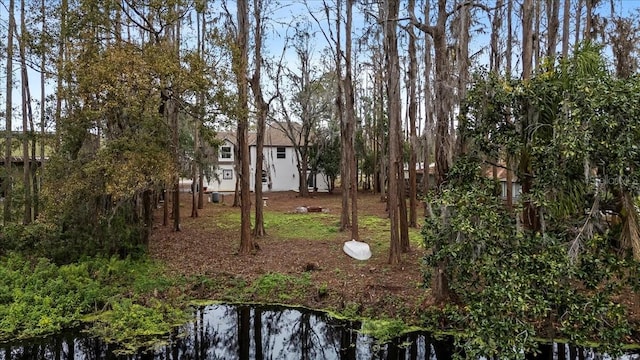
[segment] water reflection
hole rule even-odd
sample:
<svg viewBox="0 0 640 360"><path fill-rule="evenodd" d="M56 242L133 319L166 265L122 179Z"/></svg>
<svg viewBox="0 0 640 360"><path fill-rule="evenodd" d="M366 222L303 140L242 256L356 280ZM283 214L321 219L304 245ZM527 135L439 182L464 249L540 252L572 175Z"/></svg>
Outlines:
<svg viewBox="0 0 640 360"><path fill-rule="evenodd" d="M195 320L170 337L169 345L152 352L126 356L114 356L114 346L106 344L97 339L75 334L64 334L34 342L0 345L0 360L44 359L49 360L177 360L254 359L258 360L275 359L317 360L322 359L354 360L359 359L448 360L452 358L454 349L451 341L434 339L425 333L414 333L395 339L389 344L381 346L372 338L358 333L359 323L334 319L323 313L280 307L214 305L196 309ZM607 359L589 350L563 345L541 346L541 352L530 359L586 360ZM622 359L640 359L637 355L628 355Z"/></svg>

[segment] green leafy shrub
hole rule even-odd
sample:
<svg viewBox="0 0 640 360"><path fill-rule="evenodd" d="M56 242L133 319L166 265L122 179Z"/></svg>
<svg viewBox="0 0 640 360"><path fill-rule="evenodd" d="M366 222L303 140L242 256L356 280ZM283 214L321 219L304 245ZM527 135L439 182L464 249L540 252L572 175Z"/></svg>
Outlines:
<svg viewBox="0 0 640 360"><path fill-rule="evenodd" d="M10 223L2 227L0 235L0 250L5 253L15 251L34 255L45 256L51 246L47 245L55 241L59 235L59 230L56 225L44 222L35 222L27 225L16 223Z"/></svg>
<svg viewBox="0 0 640 360"><path fill-rule="evenodd" d="M575 343L597 340L607 351L614 352L620 349L621 341L630 330L623 308L614 302L613 298L620 290L626 276L626 261L611 251L603 237L596 236L587 243L579 259L570 259L564 236L548 231L543 234L529 232L518 228L513 216L495 195L492 181L481 176L479 164L470 159L463 159L451 172L461 181L442 191L440 196L429 201L434 216L427 217L423 232L426 247L435 250L424 259L431 268L443 265L452 296L459 306L440 311L439 324L458 331L457 342L471 358L479 357L522 358L525 352L535 351L541 339L565 338ZM437 318L431 311L425 319L433 323Z"/></svg>

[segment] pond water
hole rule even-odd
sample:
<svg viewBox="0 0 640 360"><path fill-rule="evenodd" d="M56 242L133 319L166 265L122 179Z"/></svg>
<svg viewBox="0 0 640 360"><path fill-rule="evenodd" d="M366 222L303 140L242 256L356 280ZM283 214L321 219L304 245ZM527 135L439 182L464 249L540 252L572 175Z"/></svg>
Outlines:
<svg viewBox="0 0 640 360"><path fill-rule="evenodd" d="M307 359L311 360L330 359L350 360L361 359L434 359L441 360L452 359L454 345L448 340L437 340L425 333L412 333L396 339L385 345L380 345L374 338L359 333L360 323L335 319L323 313L300 309L266 306L248 306L212 305L196 309L195 320L170 337L168 344L154 352L125 356L114 355L116 347L78 333L61 334L37 341L0 345L0 360L46 359L57 360L96 360L101 359L146 360L265 359ZM591 350L555 344L541 347L541 353L535 358L544 359L607 359ZM636 354L621 357L625 359L640 359Z"/></svg>

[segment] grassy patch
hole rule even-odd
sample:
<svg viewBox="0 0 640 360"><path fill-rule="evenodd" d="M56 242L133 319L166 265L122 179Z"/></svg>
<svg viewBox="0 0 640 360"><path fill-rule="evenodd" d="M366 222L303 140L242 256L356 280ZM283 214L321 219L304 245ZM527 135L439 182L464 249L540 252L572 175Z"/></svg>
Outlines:
<svg viewBox="0 0 640 360"><path fill-rule="evenodd" d="M239 229L241 222L240 213L236 211L227 211L221 213L214 218L214 225L221 229L226 230ZM253 218L252 220L252 226L253 224Z"/></svg>
<svg viewBox="0 0 640 360"><path fill-rule="evenodd" d="M367 215L359 217L359 225L363 240L369 242L372 247L372 251L380 252L381 251L387 251L390 237L390 220L385 218L381 218L377 216ZM409 228L409 239L412 246L417 247L423 246L423 239L420 230L421 229Z"/></svg>
<svg viewBox="0 0 640 360"><path fill-rule="evenodd" d="M337 215L319 213L293 214L274 213L270 212L265 214L265 227L275 236L287 239L294 239L301 238L315 240L321 240L335 237L338 232Z"/></svg>
<svg viewBox="0 0 640 360"><path fill-rule="evenodd" d="M339 234L339 214L313 213L300 214L265 211L264 216L265 227L268 234L276 238L287 239L306 239L315 240L336 239ZM371 215L361 215L359 219L360 237L371 245L372 251L379 252L388 251L388 245L390 236L389 219ZM224 230L232 230L240 228L240 214L236 211L229 211L221 214L215 218L215 226ZM409 228L409 238L413 247L423 247L423 239L419 229ZM255 224L252 216L251 225Z"/></svg>
<svg viewBox="0 0 640 360"><path fill-rule="evenodd" d="M305 273L300 276L294 276L278 273L268 273L259 278L248 288L248 292L253 295L256 300L278 299L280 301L285 301L297 298L304 298L308 294L311 287L310 275Z"/></svg>
<svg viewBox="0 0 640 360"><path fill-rule="evenodd" d="M331 214L318 214L314 213L300 214L265 211L264 216L264 223L266 230L271 236L284 239L298 239L302 238L306 239L319 240L330 238L335 238L338 232L338 216ZM240 214L237 212L226 212L216 218L218 227L225 230L231 230L240 228ZM253 215L251 224L254 224Z"/></svg>

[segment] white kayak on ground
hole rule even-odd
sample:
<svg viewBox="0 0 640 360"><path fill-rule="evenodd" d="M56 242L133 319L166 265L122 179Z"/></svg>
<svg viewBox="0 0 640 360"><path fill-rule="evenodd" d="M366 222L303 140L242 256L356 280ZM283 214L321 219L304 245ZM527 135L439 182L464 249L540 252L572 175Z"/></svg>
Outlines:
<svg viewBox="0 0 640 360"><path fill-rule="evenodd" d="M355 259L360 260L366 260L370 258L372 254L369 246L367 243L354 240L344 242L343 250L346 254Z"/></svg>

